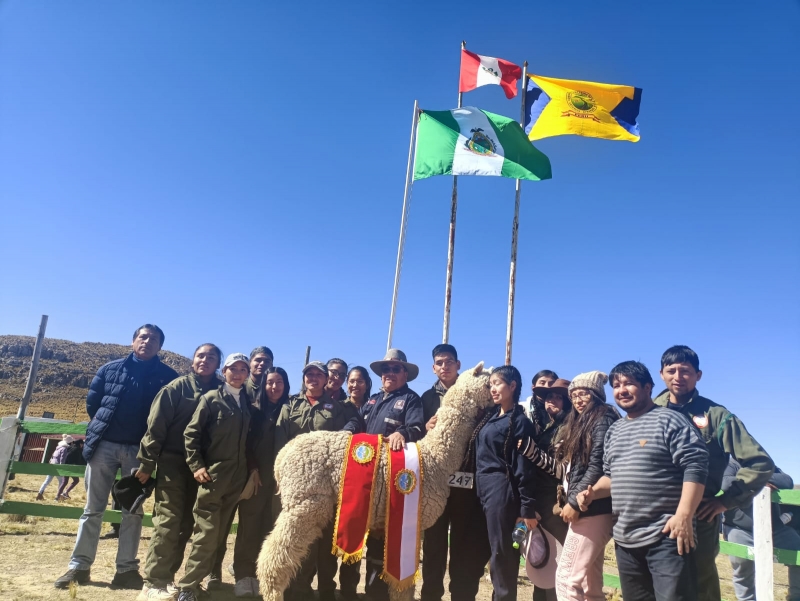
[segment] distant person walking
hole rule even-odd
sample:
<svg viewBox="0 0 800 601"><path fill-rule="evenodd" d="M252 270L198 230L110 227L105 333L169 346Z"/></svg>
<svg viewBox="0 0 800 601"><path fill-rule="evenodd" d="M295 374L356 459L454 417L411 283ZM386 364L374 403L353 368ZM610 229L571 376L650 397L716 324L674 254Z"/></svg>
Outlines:
<svg viewBox="0 0 800 601"><path fill-rule="evenodd" d="M61 464L70 465L83 466L87 464L83 456L84 442L81 438L73 441L68 447L67 452ZM61 501L65 499L70 499L69 494L77 485L80 478L77 476L71 476L72 482L67 487L70 477L65 475L61 480L57 495L57 501Z"/></svg>
<svg viewBox="0 0 800 601"><path fill-rule="evenodd" d="M50 465L58 465L63 463L69 449L69 445L73 442L73 437L67 434L63 434L62 439L57 445L49 461ZM37 494L36 500L39 501L44 500L44 492L56 476L52 475L47 475ZM58 476L59 486L62 480L62 477Z"/></svg>
<svg viewBox="0 0 800 601"><path fill-rule="evenodd" d="M83 455L87 462L86 475L86 505L78 526L77 538L67 572L55 581L55 588L68 589L72 581L82 586L90 581L90 569L95 559L103 516L118 469L124 474L129 474L139 466L136 456L141 440L147 429L147 418L153 398L161 388L179 375L174 370L160 361L157 355L164 343L164 333L158 326L146 324L135 330L132 343L132 353L125 358L113 361L101 367L91 382L86 404L86 410L91 419L87 429L85 446ZM142 513L132 514L123 509L116 563L116 573L111 584L112 588L141 589L144 582L138 571L139 563L137 555L142 525Z"/></svg>

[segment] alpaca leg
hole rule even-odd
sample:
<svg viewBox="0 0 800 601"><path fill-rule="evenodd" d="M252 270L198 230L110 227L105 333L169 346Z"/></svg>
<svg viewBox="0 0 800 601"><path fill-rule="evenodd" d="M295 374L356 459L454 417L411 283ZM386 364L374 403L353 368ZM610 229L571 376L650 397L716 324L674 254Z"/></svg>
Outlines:
<svg viewBox="0 0 800 601"><path fill-rule="evenodd" d="M292 507L281 511L270 535L266 538L259 555L257 568L258 578L264 601L282 601L283 593L297 573L312 544L321 534L330 517L331 502L328 496L311 497Z"/></svg>
<svg viewBox="0 0 800 601"><path fill-rule="evenodd" d="M396 591L391 587L389 587L389 597L390 601L414 601L415 586L411 586L403 591Z"/></svg>

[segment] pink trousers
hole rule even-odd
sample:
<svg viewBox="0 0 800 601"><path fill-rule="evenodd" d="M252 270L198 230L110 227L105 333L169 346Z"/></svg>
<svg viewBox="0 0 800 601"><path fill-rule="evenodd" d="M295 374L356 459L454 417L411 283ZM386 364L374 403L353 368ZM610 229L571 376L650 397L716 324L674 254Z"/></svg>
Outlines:
<svg viewBox="0 0 800 601"><path fill-rule="evenodd" d="M612 516L608 514L588 517L582 517L571 523L565 540L556 575L556 592L558 601L605 601L602 589L603 583L604 550L612 535Z"/></svg>

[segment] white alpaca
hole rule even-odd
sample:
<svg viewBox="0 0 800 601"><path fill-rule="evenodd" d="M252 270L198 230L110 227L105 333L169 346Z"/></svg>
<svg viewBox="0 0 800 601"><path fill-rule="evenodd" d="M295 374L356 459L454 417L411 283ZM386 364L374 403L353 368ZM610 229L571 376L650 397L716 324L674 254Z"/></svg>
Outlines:
<svg viewBox="0 0 800 601"><path fill-rule="evenodd" d="M275 475L281 496L282 510L271 533L264 542L258 560L258 580L265 601L282 601L282 596L314 541L321 536L323 528L333 519L336 509L343 461L351 434L344 432L313 432L296 437L278 454L275 464ZM437 426L417 443L424 471L420 521L423 530L433 525L443 512L449 495L448 476L460 468L480 410L490 406L489 374L481 362L476 367L461 374L455 384L449 389L437 414ZM386 511L387 443L379 454L379 468L375 477L373 503L370 514L369 531L383 531ZM411 600L414 592L413 586L402 592L390 591L392 601ZM331 546L333 541L322 541Z"/></svg>

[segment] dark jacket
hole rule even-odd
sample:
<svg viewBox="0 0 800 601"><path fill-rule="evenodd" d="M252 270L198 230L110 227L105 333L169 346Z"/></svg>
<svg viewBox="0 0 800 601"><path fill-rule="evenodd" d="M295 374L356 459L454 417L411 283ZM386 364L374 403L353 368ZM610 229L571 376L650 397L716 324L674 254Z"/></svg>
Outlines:
<svg viewBox="0 0 800 601"><path fill-rule="evenodd" d="M195 373L177 378L162 388L157 394L152 403L147 423L147 431L141 441L137 457L140 462L140 472L152 474L161 455L166 453L183 457L185 453L184 431L192 418L200 398L204 394L224 384L215 374L207 385L203 385Z"/></svg>
<svg viewBox="0 0 800 601"><path fill-rule="evenodd" d="M498 485L498 481L511 484L515 499L519 502L519 516L525 518L535 518L535 472L533 464L517 449L517 441L533 436L533 426L521 406L516 405L513 412L514 420L514 429L509 438L510 418L511 412L500 416L498 407L490 410L494 413L480 431L476 439L476 455L475 459L477 492L482 501L489 498L494 487Z"/></svg>
<svg viewBox="0 0 800 601"><path fill-rule="evenodd" d="M109 424L120 401L124 402L125 392L131 384L130 370L133 359L133 352L125 358L110 362L100 368L91 383L86 403L86 410L91 420L87 427L83 456L87 463L91 459ZM150 361L154 362L145 372L145 381L141 383L143 397L147 402L148 408L156 394L163 386L179 376L177 372L165 364L156 356ZM131 428L141 429L140 439L147 429L147 411L143 411L141 423L131 424Z"/></svg>
<svg viewBox="0 0 800 601"><path fill-rule="evenodd" d="M735 528L752 533L753 529L752 500L747 505L728 510L723 515L723 522L725 526ZM776 467L774 473L768 482L779 489L791 489L795 486L792 478ZM735 460L731 459L724 473L722 485L724 489L733 483L741 467ZM783 528L785 524L780 520L781 508L779 503L771 503L772 524L773 530ZM800 511L795 507L791 512L797 514L795 519L800 520Z"/></svg>
<svg viewBox="0 0 800 601"><path fill-rule="evenodd" d="M69 465L86 465L86 462L83 457L83 446L76 441L70 444L64 457L61 463Z"/></svg>
<svg viewBox="0 0 800 601"><path fill-rule="evenodd" d="M596 423L591 434L591 449L588 464L582 463L579 457L575 457L570 464L570 468L566 476L568 482L567 501L575 510L580 511L577 499L577 495L596 483L603 475L603 466L604 444L606 433L613 422L620 418L608 405L608 410ZM612 513L612 501L611 496L593 501L586 512L582 512L581 516L591 516Z"/></svg>
<svg viewBox="0 0 800 601"><path fill-rule="evenodd" d="M534 464L536 474L538 512L553 512L553 507L559 500L558 488L563 483L566 466L561 462L557 462L555 457L562 438L564 424L570 413L563 411L547 423L543 430L538 431L535 422L533 426L534 436L524 439L519 448L521 453ZM535 415L532 410L531 414Z"/></svg>
<svg viewBox="0 0 800 601"><path fill-rule="evenodd" d="M728 509L747 504L766 484L774 471L774 463L768 454L754 438L749 434L741 420L724 407L704 397L695 389L689 401L682 405L670 403L670 394L666 389L653 400L657 405L679 411L691 421L705 443L709 454L708 476L703 497L708 498L716 496L719 491L724 491L718 498ZM727 488L722 486L723 476L731 456L742 466Z"/></svg>
<svg viewBox="0 0 800 601"><path fill-rule="evenodd" d="M288 403L288 399L274 404L270 403L263 394L261 407L250 406L251 418L250 431L247 442L248 450L248 471L258 470L262 483L266 486L270 495L275 489L274 477L275 443L276 425L282 410Z"/></svg>
<svg viewBox="0 0 800 601"><path fill-rule="evenodd" d="M366 434L380 434L386 437L398 431L404 438L406 442L415 442L421 439L425 432L425 425L422 404L420 397L406 385L390 393L382 391L372 396L362 407L360 413L365 422Z"/></svg>
<svg viewBox="0 0 800 601"><path fill-rule="evenodd" d="M425 425L437 412L440 407L447 390L439 379L431 388L424 392L421 398L423 409L423 419Z"/></svg>

